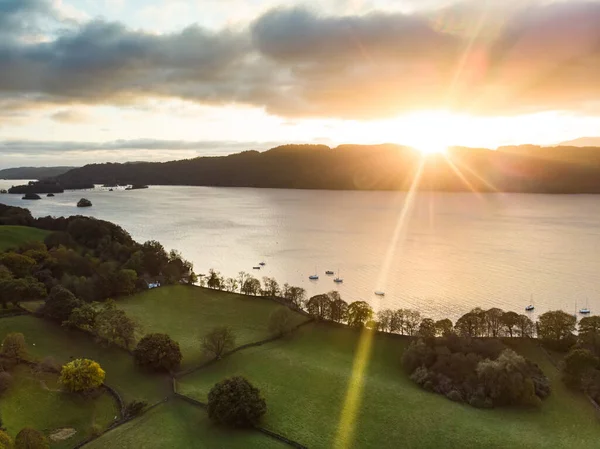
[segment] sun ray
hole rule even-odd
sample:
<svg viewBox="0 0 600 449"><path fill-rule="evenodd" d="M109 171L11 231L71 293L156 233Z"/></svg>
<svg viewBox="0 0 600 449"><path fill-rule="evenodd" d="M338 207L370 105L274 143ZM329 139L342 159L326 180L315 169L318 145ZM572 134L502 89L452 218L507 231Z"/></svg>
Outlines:
<svg viewBox="0 0 600 449"><path fill-rule="evenodd" d="M456 165L460 167L462 169L469 172L471 175L475 177L484 184L491 190L496 193L500 192L500 190L487 180L476 172L476 171L459 161L456 161Z"/></svg>
<svg viewBox="0 0 600 449"><path fill-rule="evenodd" d="M340 417L334 447L338 449L345 449L352 446L357 416L360 406L364 381L365 372L367 368L371 351L374 331L364 328L360 335L353 364L352 371ZM385 285L390 267L394 259L399 242L406 230L406 225L409 215L412 210L425 163L425 157L422 157L403 205L400 211L394 231L383 262L381 266L378 282L375 288L381 288Z"/></svg>
<svg viewBox="0 0 600 449"><path fill-rule="evenodd" d="M481 195L479 191L468 181L464 175L452 161L449 157L446 156L445 158L447 162L450 167L461 180L476 196L481 197Z"/></svg>

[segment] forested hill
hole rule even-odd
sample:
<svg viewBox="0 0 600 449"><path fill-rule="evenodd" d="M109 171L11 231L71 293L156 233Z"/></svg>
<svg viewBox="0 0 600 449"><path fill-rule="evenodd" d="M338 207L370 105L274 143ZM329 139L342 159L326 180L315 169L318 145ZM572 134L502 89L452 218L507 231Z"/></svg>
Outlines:
<svg viewBox="0 0 600 449"><path fill-rule="evenodd" d="M160 163L94 164L70 171L58 177L60 183L138 184L318 189L351 190L407 190L422 161L422 155L411 148L388 144L371 146L347 145L332 148L322 145L285 145L262 153L251 151L220 157L207 157ZM481 192L492 191L554 193L600 193L600 148L557 147L543 148L532 146L502 147L498 151L457 147L449 150L447 156L439 155L426 157L418 188L425 190L458 191L476 190Z"/></svg>
<svg viewBox="0 0 600 449"><path fill-rule="evenodd" d="M59 166L55 167L23 167L11 168L0 170L0 179L16 180L21 179L43 179L52 178L63 174L76 167L68 166Z"/></svg>

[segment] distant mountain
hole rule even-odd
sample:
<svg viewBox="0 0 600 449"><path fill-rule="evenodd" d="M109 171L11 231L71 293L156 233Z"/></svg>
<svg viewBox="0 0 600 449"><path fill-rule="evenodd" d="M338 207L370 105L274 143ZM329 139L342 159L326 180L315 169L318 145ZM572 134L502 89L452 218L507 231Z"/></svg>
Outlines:
<svg viewBox="0 0 600 449"><path fill-rule="evenodd" d="M409 190L416 173L421 172L419 188L423 190L455 191L553 193L600 193L600 148L555 147L547 148L534 146L502 147L498 151L458 147L450 149L447 155L438 155L422 158L421 153L408 147L386 144L382 145L343 145L333 149L323 145L286 145L263 152L250 151L219 157L207 157L159 163L120 164L116 163L94 164L72 170L58 177L60 183L66 185L91 183L98 184L186 185L209 186L344 190Z"/></svg>
<svg viewBox="0 0 600 449"><path fill-rule="evenodd" d="M558 145L563 146L590 147L600 147L600 137L583 137L575 139L568 141L562 142Z"/></svg>
<svg viewBox="0 0 600 449"><path fill-rule="evenodd" d="M63 174L76 167L64 166L58 166L56 167L22 167L0 170L0 179L42 179L53 178Z"/></svg>

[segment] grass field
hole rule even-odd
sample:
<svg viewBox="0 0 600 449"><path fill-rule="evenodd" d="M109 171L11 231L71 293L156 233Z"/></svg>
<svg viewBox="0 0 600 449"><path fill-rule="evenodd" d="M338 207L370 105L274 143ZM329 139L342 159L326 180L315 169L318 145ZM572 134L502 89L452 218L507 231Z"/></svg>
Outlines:
<svg viewBox="0 0 600 449"><path fill-rule="evenodd" d="M0 251L3 251L9 248L17 247L23 243L34 240L43 241L51 232L31 227L19 226L0 226Z"/></svg>
<svg viewBox="0 0 600 449"><path fill-rule="evenodd" d="M215 327L223 325L230 326L236 333L236 346L269 338L268 325L270 313L281 306L274 301L190 286L178 285L153 289L118 301L118 306L126 311L128 315L136 319L142 326L144 333L157 332L166 333L179 343L183 354L183 368L188 367L202 360L200 343L202 336ZM305 316L298 314L298 324L307 319Z"/></svg>
<svg viewBox="0 0 600 449"><path fill-rule="evenodd" d="M70 448L90 434L93 424L105 429L118 414L116 400L106 393L95 399L86 399L59 391L56 374L42 373L33 373L30 367L21 365L13 369L13 385L0 401L0 409L6 427L13 438L23 427L30 427L48 433L61 428L74 428L77 432L74 436L61 442L53 443L52 448Z"/></svg>
<svg viewBox="0 0 600 449"><path fill-rule="evenodd" d="M164 448L177 449L244 449L248 448L281 449L290 447L255 431L240 431L221 429L211 424L206 411L178 399L174 399L148 412L141 417L122 426L106 434L85 447L91 449L117 448L122 449L160 449Z"/></svg>
<svg viewBox="0 0 600 449"><path fill-rule="evenodd" d="M20 332L24 334L29 347L29 351L32 356L39 358L52 355L59 363L64 363L74 358L86 357L98 361L106 373L105 382L117 390L125 401L138 399L153 403L167 396L169 389L166 377L149 374L136 369L132 357L124 351L117 348L105 348L94 342L92 338L81 332L69 331L55 324L42 319L30 316L19 316L0 319L0 340L9 332Z"/></svg>
<svg viewBox="0 0 600 449"><path fill-rule="evenodd" d="M567 390L561 383L557 372L533 343L524 342L520 349L539 364L552 381L553 392L540 409L509 409L481 410L452 402L441 396L421 390L402 371L400 359L406 340L383 335L375 336L367 362L358 407L344 410L359 334L353 330L313 324L302 328L291 339L241 351L207 368L181 378L178 391L205 402L210 388L219 380L232 375L244 375L259 387L266 398L268 410L264 423L266 427L312 448L334 448L341 418L355 431L350 447L463 448L595 448L600 438L600 427L593 408L583 396Z"/></svg>

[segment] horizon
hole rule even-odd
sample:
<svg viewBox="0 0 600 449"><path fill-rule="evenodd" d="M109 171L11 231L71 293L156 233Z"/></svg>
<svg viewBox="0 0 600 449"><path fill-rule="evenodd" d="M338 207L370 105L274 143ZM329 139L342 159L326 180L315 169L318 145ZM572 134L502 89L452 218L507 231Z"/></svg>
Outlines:
<svg viewBox="0 0 600 449"><path fill-rule="evenodd" d="M170 1L108 0L90 3L83 0L6 0L0 4L0 152L4 167L78 165L96 162L161 161L230 154L246 150L263 151L287 142L324 144L333 147L348 142L367 145L385 142L414 147L426 153L443 151L449 146L488 148L525 144L552 146L575 140L600 142L600 104L597 84L600 1L527 1L523 2L428 0L299 1L291 3L273 0L205 2Z"/></svg>

